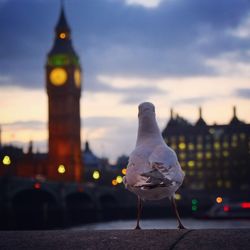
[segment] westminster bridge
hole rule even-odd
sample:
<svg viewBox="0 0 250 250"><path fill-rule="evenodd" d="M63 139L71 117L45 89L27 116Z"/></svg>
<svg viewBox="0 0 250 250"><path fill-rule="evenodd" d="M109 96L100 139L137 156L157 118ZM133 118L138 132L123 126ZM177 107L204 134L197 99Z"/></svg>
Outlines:
<svg viewBox="0 0 250 250"><path fill-rule="evenodd" d="M127 191L122 184L114 187L109 187L92 183L88 184L71 182L58 182L10 176L0 177L0 230L12 229L33 229L66 228L71 226L80 225L87 223L111 220L122 219L136 218L136 211L137 199L135 195ZM193 193L188 190L182 189L179 193L178 205L181 210L181 216L190 216L194 215L191 209L194 198L199 202L198 211L204 211L211 206L215 195L209 196L203 192L199 193ZM148 202L144 205L143 214L143 218L161 217L165 218L173 215L170 206L170 202L166 199L159 201Z"/></svg>
<svg viewBox="0 0 250 250"><path fill-rule="evenodd" d="M15 229L45 228L66 227L72 225L81 224L90 222L107 220L119 217L129 216L127 212L135 208L136 201L136 197L128 192L122 187L108 187L91 184L74 183L46 181L40 181L31 178L9 177L0 177L0 229Z"/></svg>

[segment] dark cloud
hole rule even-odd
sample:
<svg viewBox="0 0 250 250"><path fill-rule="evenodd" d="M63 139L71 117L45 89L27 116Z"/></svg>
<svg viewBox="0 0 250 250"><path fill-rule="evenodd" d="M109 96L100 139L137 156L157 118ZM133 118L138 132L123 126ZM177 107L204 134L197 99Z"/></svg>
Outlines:
<svg viewBox="0 0 250 250"><path fill-rule="evenodd" d="M240 89L236 89L234 93L234 95L247 99L250 99L250 88L238 88Z"/></svg>
<svg viewBox="0 0 250 250"><path fill-rule="evenodd" d="M147 77L172 76L210 75L216 72L203 63L205 59L222 53L235 50L239 51L250 49L250 42L233 36L225 31L236 28L250 12L250 2L245 0L222 0L218 1L204 0L195 0L163 1L158 8L150 9L134 6L128 6L123 3L126 1L96 0L65 1L66 14L71 27L74 45L81 59L85 75L85 89L91 91L113 90L106 86L93 81L98 74L141 76ZM31 88L44 88L44 66L47 53L52 46L54 27L57 21L59 13L59 1L55 0L10 0L0 3L0 28L1 32L0 45L0 76L10 76L12 84ZM0 81L0 85L8 85L9 81Z"/></svg>

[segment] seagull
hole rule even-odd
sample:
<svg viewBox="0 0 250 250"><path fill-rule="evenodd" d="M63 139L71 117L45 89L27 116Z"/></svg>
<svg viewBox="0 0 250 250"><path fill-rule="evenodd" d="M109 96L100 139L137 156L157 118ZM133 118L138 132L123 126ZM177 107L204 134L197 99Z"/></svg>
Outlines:
<svg viewBox="0 0 250 250"><path fill-rule="evenodd" d="M184 174L178 161L176 154L164 141L156 121L155 112L155 108L153 104L149 102L143 102L138 107L138 114L139 124L137 136L136 146L130 155L126 173L123 179L123 183L128 190L136 194L138 198L137 211L137 223L135 229L141 229L139 224L142 210L142 201L149 200L159 200L168 197L170 200L178 222L178 229L185 229L181 221L174 198L175 193L181 185L184 178Z"/></svg>

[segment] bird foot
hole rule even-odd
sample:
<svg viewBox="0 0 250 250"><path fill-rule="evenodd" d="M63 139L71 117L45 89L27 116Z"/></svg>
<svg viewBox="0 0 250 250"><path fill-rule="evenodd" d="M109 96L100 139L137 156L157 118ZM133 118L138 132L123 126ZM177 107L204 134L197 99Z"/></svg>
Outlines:
<svg viewBox="0 0 250 250"><path fill-rule="evenodd" d="M186 228L181 224L179 224L178 229L188 229Z"/></svg>
<svg viewBox="0 0 250 250"><path fill-rule="evenodd" d="M135 230L141 230L141 228L138 224L134 229Z"/></svg>

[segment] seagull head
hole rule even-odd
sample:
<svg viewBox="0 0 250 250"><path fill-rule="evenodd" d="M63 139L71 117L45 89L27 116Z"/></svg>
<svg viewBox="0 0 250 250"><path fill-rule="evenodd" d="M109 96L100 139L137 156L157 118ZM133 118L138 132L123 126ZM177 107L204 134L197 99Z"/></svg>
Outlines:
<svg viewBox="0 0 250 250"><path fill-rule="evenodd" d="M153 104L149 102L144 102L140 104L139 103L138 110L138 115L139 117L144 115L148 115L155 114L155 108Z"/></svg>

